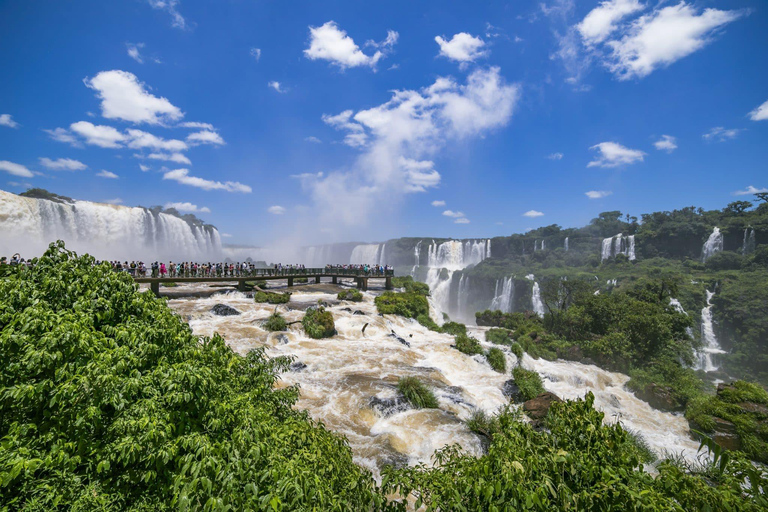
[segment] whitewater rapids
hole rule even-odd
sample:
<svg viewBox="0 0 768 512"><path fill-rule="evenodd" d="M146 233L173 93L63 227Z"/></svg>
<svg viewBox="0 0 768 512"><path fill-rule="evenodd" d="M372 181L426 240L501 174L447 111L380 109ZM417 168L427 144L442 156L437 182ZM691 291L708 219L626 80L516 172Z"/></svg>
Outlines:
<svg viewBox="0 0 768 512"><path fill-rule="evenodd" d="M190 296L169 299L169 306L188 322L195 334L209 336L218 331L236 352L244 354L256 347L265 347L268 357L291 356L307 368L283 373L278 386L299 384L301 392L297 407L308 411L311 417L348 438L356 463L369 469L378 477L379 469L386 464L430 464L433 451L456 442L469 454L481 455L481 441L463 424L476 409L491 414L508 403L502 389L517 358L504 346L509 372L505 375L493 371L482 356L467 356L451 347L454 337L429 331L413 320L391 315L379 316L372 300L378 291L366 292L362 303L337 302L333 289L328 285L314 292L311 285L294 291L289 304L276 307L288 322L300 320L306 307L322 300L330 303L338 334L330 339L315 340L305 336L300 323L289 326L289 332L266 332L260 325L275 311L276 305L257 304L243 293L232 291L204 297ZM675 452L693 461L699 444L691 438L686 420L681 416L655 410L623 388L627 375L608 372L595 366L563 361L535 360L526 355L521 364L540 373L546 389L565 399L582 398L587 391L595 393L595 406L605 412L605 422L620 421L625 427L641 434L656 453ZM432 388L438 398L440 409L396 411L386 416L370 406L371 397L395 398L398 378L415 375ZM174 287L173 296L185 292L201 294L211 289L206 285L195 284ZM210 309L221 302L242 312L240 316L216 316ZM486 349L493 345L484 342L484 328L469 328ZM398 340L393 333L411 346Z"/></svg>

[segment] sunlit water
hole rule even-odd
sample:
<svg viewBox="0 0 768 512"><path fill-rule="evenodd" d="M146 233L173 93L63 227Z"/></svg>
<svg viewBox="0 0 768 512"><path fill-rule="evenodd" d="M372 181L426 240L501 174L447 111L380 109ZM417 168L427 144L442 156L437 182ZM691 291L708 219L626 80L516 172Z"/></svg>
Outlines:
<svg viewBox="0 0 768 512"><path fill-rule="evenodd" d="M234 350L243 354L256 347L265 347L269 356L292 356L307 368L283 374L279 386L300 384L301 394L297 407L308 411L311 416L348 439L356 462L377 474L382 465L430 463L434 451L448 444L459 443L469 454L481 454L481 442L463 423L477 409L493 413L508 402L502 393L503 383L512 377L494 372L481 356L467 356L452 348L453 337L431 332L414 321L395 316L379 316L372 301L376 291L366 293L363 303L338 302L327 284L320 293L309 286L293 293L290 304L276 307L289 322L300 320L306 307L322 299L332 304L328 309L333 313L338 334L331 339L313 340L305 335L299 323L290 326L288 333L268 333L260 325L275 310L276 306L255 303L243 293L231 291L207 297L170 298L169 304L192 328L195 334L208 336L218 331ZM683 417L655 410L623 388L628 376L573 362L536 360L525 355L522 365L541 373L546 389L565 399L581 397L588 391L595 393L595 406L606 413L605 422L621 421L626 427L642 434L655 452L681 452L688 458L695 458L698 444L690 438L687 423ZM387 416L370 405L371 397L390 398L397 396L395 387L399 377L416 376L433 388L439 401L440 410L402 410ZM217 303L229 305L242 313L238 316L216 316L210 310ZM207 285L194 284L176 287L173 292L203 292L210 289ZM471 328L471 333L483 341L484 328ZM505 349L510 370L516 363L516 357ZM409 345L398 340L393 333Z"/></svg>

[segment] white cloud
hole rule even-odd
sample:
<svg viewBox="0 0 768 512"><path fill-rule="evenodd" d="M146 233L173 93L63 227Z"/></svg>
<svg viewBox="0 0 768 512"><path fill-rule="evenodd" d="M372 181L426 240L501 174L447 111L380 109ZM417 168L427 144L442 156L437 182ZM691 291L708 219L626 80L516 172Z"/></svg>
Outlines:
<svg viewBox="0 0 768 512"><path fill-rule="evenodd" d="M87 168L87 166L81 162L76 160L65 158L60 158L55 160L45 157L39 159L41 165L50 170L67 170L72 171L83 170Z"/></svg>
<svg viewBox="0 0 768 512"><path fill-rule="evenodd" d="M756 121L768 120L768 100L761 105L752 111L749 115L751 120ZM0 116L0 124L2 124L2 117L4 116Z"/></svg>
<svg viewBox="0 0 768 512"><path fill-rule="evenodd" d="M179 0L148 0L149 5L155 9L167 11L171 16L172 22L172 26L183 30L188 28L188 25L184 17L181 15L177 9L177 5L180 3Z"/></svg>
<svg viewBox="0 0 768 512"><path fill-rule="evenodd" d="M373 68L380 59L385 56L387 49L394 45L398 38L398 32L388 31L387 39L381 43L368 42L368 44L380 49L370 56L364 53L354 41L346 32L338 27L335 22L330 21L319 27L310 27L310 45L304 52L305 56L312 60L320 59L329 61L343 69L361 66L368 66Z"/></svg>
<svg viewBox="0 0 768 512"><path fill-rule="evenodd" d="M286 93L287 91L280 82L276 81L269 81L267 85L279 93Z"/></svg>
<svg viewBox="0 0 768 512"><path fill-rule="evenodd" d="M768 188L762 187L764 188L757 188L750 184L745 190L741 190L733 192L732 194L738 196L747 195L751 195L759 193L768 193Z"/></svg>
<svg viewBox="0 0 768 512"><path fill-rule="evenodd" d="M710 131L706 133L702 136L704 140L708 141L712 141L723 142L729 140L735 139L742 130L740 129L726 129L723 127L713 127Z"/></svg>
<svg viewBox="0 0 768 512"><path fill-rule="evenodd" d="M170 202L165 204L164 208L167 209L171 208L175 209L180 212L201 213L210 213L211 210L207 207L199 207L196 205L189 202Z"/></svg>
<svg viewBox="0 0 768 512"><path fill-rule="evenodd" d="M97 92L100 99L103 118L118 119L135 123L162 124L181 119L184 115L179 108L173 105L166 98L154 96L146 90L145 85L133 74L125 71L114 70L100 72L94 78L84 80L85 85Z"/></svg>
<svg viewBox="0 0 768 512"><path fill-rule="evenodd" d="M678 148L675 137L668 135L662 135L658 141L654 142L654 146L656 149L665 151L669 153L673 152L674 150Z"/></svg>
<svg viewBox="0 0 768 512"><path fill-rule="evenodd" d="M454 220L454 223L457 224L469 224L470 222L468 218L462 217L463 218L458 218Z"/></svg>
<svg viewBox="0 0 768 512"><path fill-rule="evenodd" d="M150 153L145 157L150 159L157 160L168 161L182 164L191 165L190 159L183 154L179 153ZM142 157L139 155L133 155L135 156Z"/></svg>
<svg viewBox="0 0 768 512"><path fill-rule="evenodd" d="M286 211L287 210L283 207L278 205L273 205L275 206L270 206L267 210L270 214L277 215L283 215Z"/></svg>
<svg viewBox="0 0 768 512"><path fill-rule="evenodd" d="M590 149L597 149L600 154L592 161L588 163L587 167L603 167L608 168L631 164L643 161L645 153L639 150L630 149L615 142L604 142L591 147Z"/></svg>
<svg viewBox="0 0 768 512"><path fill-rule="evenodd" d="M98 125L85 121L79 121L70 126L71 131L79 135L84 138L87 144L107 148L117 148L122 147L122 143L126 141L126 136L113 127L102 125Z"/></svg>
<svg viewBox="0 0 768 512"><path fill-rule="evenodd" d="M10 181L6 183L8 186L17 187L27 188L31 188L34 186L30 183L25 183L27 182L22 183L14 181Z"/></svg>
<svg viewBox="0 0 768 512"><path fill-rule="evenodd" d="M620 79L643 78L658 68L667 66L703 48L713 40L716 30L744 15L744 11L725 11L709 8L700 13L693 6L682 1L678 4L660 8L635 20L628 29L623 37L606 43L612 52L606 63L610 70Z"/></svg>
<svg viewBox="0 0 768 512"><path fill-rule="evenodd" d="M142 172L146 172L150 170L150 167L148 166L142 165L144 164L139 164L139 167Z"/></svg>
<svg viewBox="0 0 768 512"><path fill-rule="evenodd" d="M110 171L104 170L102 170L95 175L99 177L111 179L118 179L119 177L118 175Z"/></svg>
<svg viewBox="0 0 768 512"><path fill-rule="evenodd" d="M124 201L120 198L115 198L111 199L108 199L103 201L103 203L107 204L116 205L120 205L124 203Z"/></svg>
<svg viewBox="0 0 768 512"><path fill-rule="evenodd" d="M221 233L221 237L224 238L231 238L234 236L228 233Z"/></svg>
<svg viewBox="0 0 768 512"><path fill-rule="evenodd" d="M258 62L260 60L261 54L262 53L261 49L257 48L253 47L255 48L251 48L249 52L252 57Z"/></svg>
<svg viewBox="0 0 768 512"><path fill-rule="evenodd" d="M432 201L431 204L434 207L442 207L446 205L446 202L443 200L434 200L436 201Z"/></svg>
<svg viewBox="0 0 768 512"><path fill-rule="evenodd" d="M198 129L209 130L214 131L215 130L212 124L208 123L198 122L184 122L177 125L178 127L187 128Z"/></svg>
<svg viewBox="0 0 768 512"><path fill-rule="evenodd" d="M523 216L531 218L539 217L544 215L544 213L539 211L533 210L529 210L523 214Z"/></svg>
<svg viewBox="0 0 768 512"><path fill-rule="evenodd" d="M180 140L174 139L163 139L150 133L135 129L127 129L127 135L129 139L127 146L131 148L136 149L145 149L160 150L172 152L185 151L188 147L186 143Z"/></svg>
<svg viewBox="0 0 768 512"><path fill-rule="evenodd" d="M24 166L20 164L18 164L8 161L0 161L0 171L4 171L9 173L14 176L30 178L34 177L34 173Z"/></svg>
<svg viewBox="0 0 768 512"><path fill-rule="evenodd" d="M440 36L436 36L435 40L438 44L440 48L439 55L464 64L474 61L479 58L487 55L487 51L482 51L486 44L480 37L476 37L464 32L456 33L449 41Z"/></svg>
<svg viewBox="0 0 768 512"><path fill-rule="evenodd" d="M145 46L144 43L126 43L127 51L128 55L137 62L141 64L144 62L142 55L141 56L140 50Z"/></svg>
<svg viewBox="0 0 768 512"><path fill-rule="evenodd" d="M322 143L322 141L318 138L314 136L309 136L304 139L305 141L315 143Z"/></svg>
<svg viewBox="0 0 768 512"><path fill-rule="evenodd" d="M610 191L593 191L595 190L591 191L585 192L585 195L590 199L598 199L606 197L612 194L612 192Z"/></svg>
<svg viewBox="0 0 768 512"><path fill-rule="evenodd" d="M463 212L459 211L446 210L444 211L443 211L442 215L450 217L455 218L465 217L465 214Z"/></svg>
<svg viewBox="0 0 768 512"><path fill-rule="evenodd" d="M164 173L163 180L172 180L182 184L199 188L206 190L224 190L228 192L233 192L248 193L252 192L251 187L237 182L228 181L223 183L221 182L203 179L198 177L190 176L188 169L177 169Z"/></svg>
<svg viewBox="0 0 768 512"><path fill-rule="evenodd" d="M204 130L205 131L196 132L191 134L187 136L186 141L191 145L211 144L214 145L224 145L225 143L223 139L219 134L214 131Z"/></svg>
<svg viewBox="0 0 768 512"><path fill-rule="evenodd" d="M363 125L352 120L353 110L346 110L336 115L323 115L322 120L327 124L338 129L343 130L347 132L344 143L352 147L363 147L367 142L368 138Z"/></svg>
<svg viewBox="0 0 768 512"><path fill-rule="evenodd" d="M401 156L399 162L405 176L405 192L424 192L428 188L434 187L438 185L441 179L440 175L434 168L434 163L431 161L419 161L406 158Z"/></svg>
<svg viewBox="0 0 768 512"><path fill-rule="evenodd" d="M550 154L545 158L547 158L551 160L560 160L564 157L563 153L558 152Z"/></svg>
<svg viewBox="0 0 768 512"><path fill-rule="evenodd" d="M603 42L606 38L618 28L617 23L626 17L645 8L638 0L606 0L587 14L585 18L576 26L586 44L594 44Z"/></svg>
<svg viewBox="0 0 768 512"><path fill-rule="evenodd" d="M51 138L56 141L70 144L74 147L81 147L82 145L77 139L74 135L73 135L67 130L63 128L57 128L53 130L47 129L42 130L48 133Z"/></svg>
<svg viewBox="0 0 768 512"><path fill-rule="evenodd" d="M4 126L12 128L16 128L20 125L19 124L13 120L11 115L9 114L1 114L0 117L0 126Z"/></svg>

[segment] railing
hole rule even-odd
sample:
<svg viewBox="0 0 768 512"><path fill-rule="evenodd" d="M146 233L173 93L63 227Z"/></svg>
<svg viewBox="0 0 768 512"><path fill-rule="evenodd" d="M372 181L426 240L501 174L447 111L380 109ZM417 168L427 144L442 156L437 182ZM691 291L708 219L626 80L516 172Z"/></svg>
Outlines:
<svg viewBox="0 0 768 512"><path fill-rule="evenodd" d="M215 269L206 271L199 269L195 272L190 269L179 271L173 273L167 272L161 276L157 269L147 271L145 275L141 275L133 269L129 272L135 279L162 279L166 280L200 278L246 279L271 278L294 278L323 276L324 277L360 277L377 278L394 277L394 270L382 270L370 269L366 271L362 269L331 268L312 268L296 269L286 268L280 269L268 268L232 270L228 269Z"/></svg>

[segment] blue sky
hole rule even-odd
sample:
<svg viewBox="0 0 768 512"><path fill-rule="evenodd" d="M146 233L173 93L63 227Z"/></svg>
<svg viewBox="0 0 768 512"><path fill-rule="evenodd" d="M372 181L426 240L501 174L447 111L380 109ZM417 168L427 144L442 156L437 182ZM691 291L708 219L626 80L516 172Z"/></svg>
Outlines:
<svg viewBox="0 0 768 512"><path fill-rule="evenodd" d="M147 206L179 203L230 236L224 242L261 245L289 239L298 241L379 240L397 236L483 237L507 234L554 223L567 227L582 225L599 212L614 209L633 214L692 205L718 209L733 200L751 198L735 192L768 187L768 8L758 0L645 1L637 0L518 2L317 2L152 0L72 1L5 0L0 8L0 188L18 193L31 185L81 199Z"/></svg>

